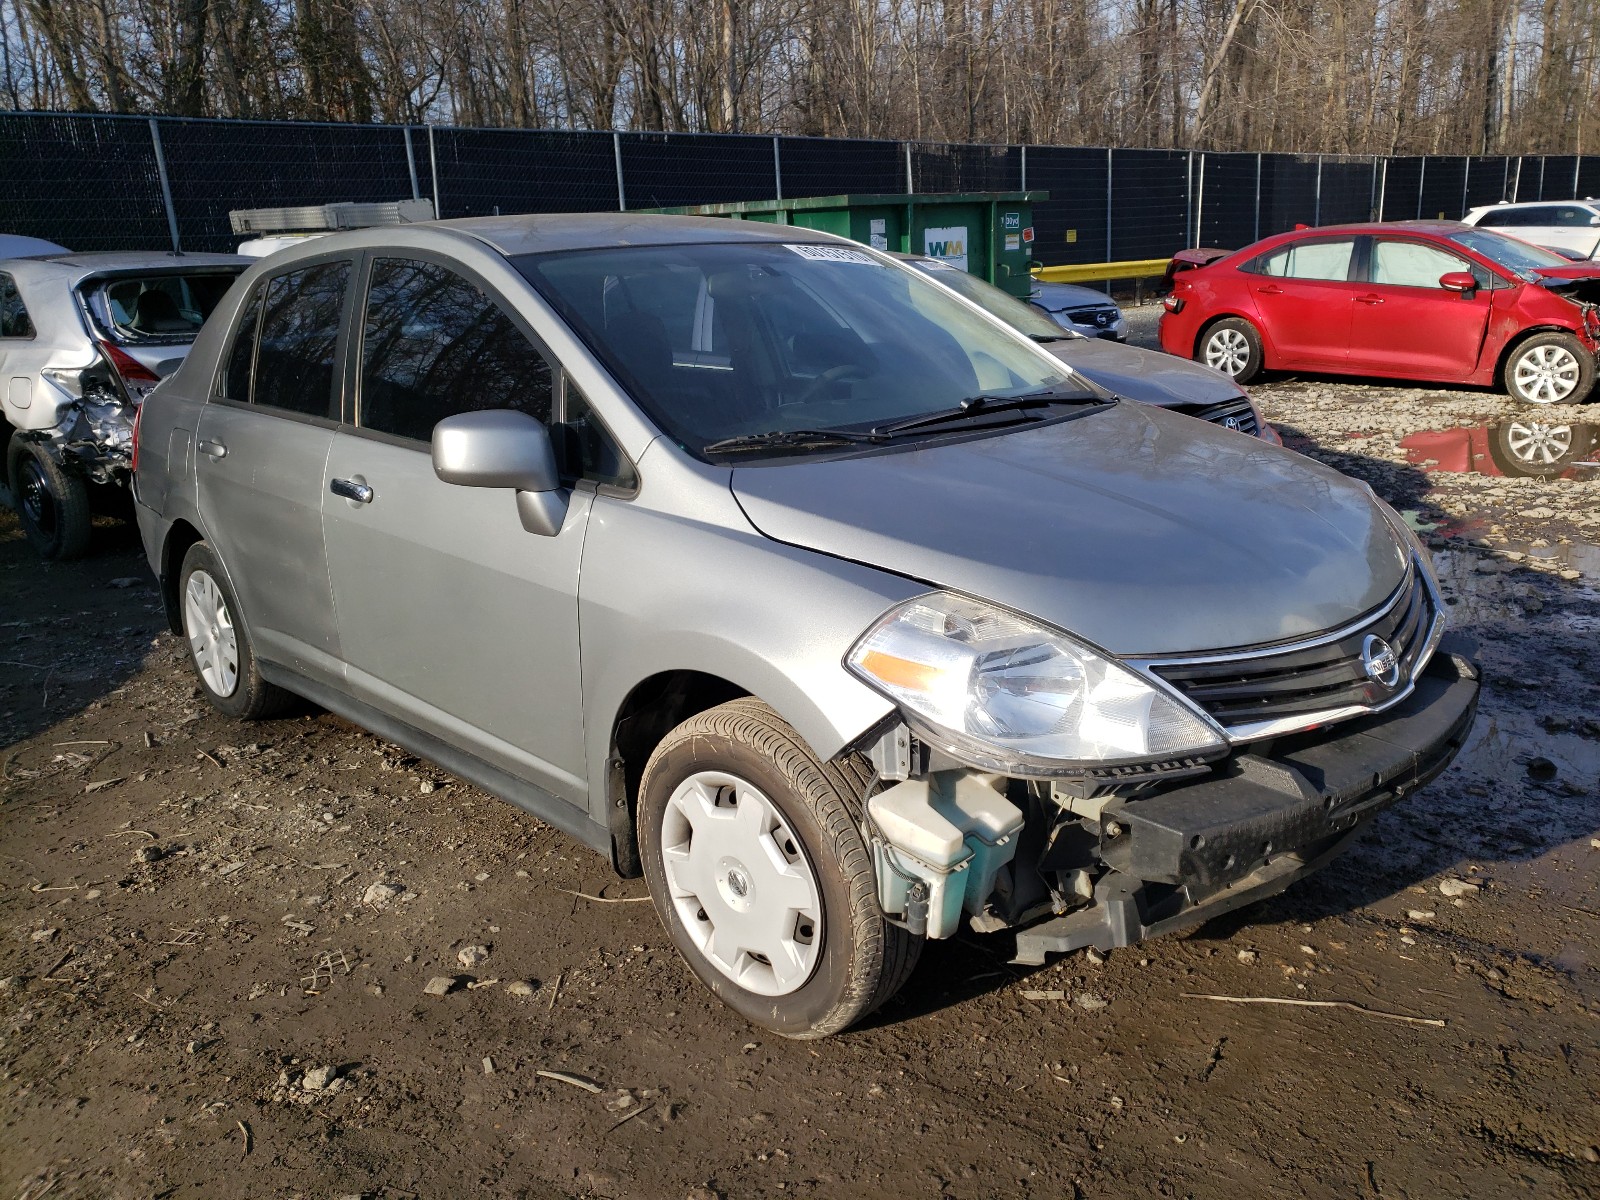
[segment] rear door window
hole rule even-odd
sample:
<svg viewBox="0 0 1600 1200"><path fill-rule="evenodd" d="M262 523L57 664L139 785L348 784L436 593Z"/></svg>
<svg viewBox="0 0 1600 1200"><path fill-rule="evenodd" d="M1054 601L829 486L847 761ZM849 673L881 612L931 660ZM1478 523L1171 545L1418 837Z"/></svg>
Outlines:
<svg viewBox="0 0 1600 1200"><path fill-rule="evenodd" d="M316 417L331 416L338 336L352 264L342 261L315 265L276 276L268 282L254 374L253 404Z"/></svg>
<svg viewBox="0 0 1600 1200"><path fill-rule="evenodd" d="M31 338L35 336L35 330L13 278L8 274L0 274L0 338Z"/></svg>
<svg viewBox="0 0 1600 1200"><path fill-rule="evenodd" d="M383 258L374 260L363 329L358 426L418 442L430 442L434 425L446 417L469 411L513 408L548 424L552 417L553 380L550 363L487 292L451 269L429 261Z"/></svg>
<svg viewBox="0 0 1600 1200"><path fill-rule="evenodd" d="M1256 260L1255 271L1260 274L1296 280L1348 281L1356 240L1350 238L1298 242L1282 247Z"/></svg>

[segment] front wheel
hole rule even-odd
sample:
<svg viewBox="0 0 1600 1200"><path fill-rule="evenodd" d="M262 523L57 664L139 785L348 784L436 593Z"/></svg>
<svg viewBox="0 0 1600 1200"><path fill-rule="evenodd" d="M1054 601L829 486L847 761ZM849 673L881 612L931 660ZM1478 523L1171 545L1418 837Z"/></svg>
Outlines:
<svg viewBox="0 0 1600 1200"><path fill-rule="evenodd" d="M1543 405L1582 401L1594 387L1596 369L1594 357L1572 335L1558 332L1547 332L1532 336L1518 346L1506 360L1502 373L1502 384L1512 398L1525 403Z"/></svg>
<svg viewBox="0 0 1600 1200"><path fill-rule="evenodd" d="M88 486L85 480L62 469L43 446L17 439L10 446L8 467L18 510L26 537L39 555L46 560L68 560L82 557L90 546L92 516Z"/></svg>
<svg viewBox="0 0 1600 1200"><path fill-rule="evenodd" d="M1240 318L1226 318L1211 326L1201 337L1196 356L1204 364L1227 375L1239 383L1248 383L1260 373L1263 360L1262 343L1259 333L1251 323Z"/></svg>
<svg viewBox="0 0 1600 1200"><path fill-rule="evenodd" d="M641 782L638 823L645 876L662 922L688 966L721 1000L751 1022L790 1038L816 1038L842 1030L889 999L911 974L923 941L885 919L878 903L875 871L854 814L873 775L862 760L822 762L771 708L754 699L740 699L703 712L673 729L651 755Z"/></svg>

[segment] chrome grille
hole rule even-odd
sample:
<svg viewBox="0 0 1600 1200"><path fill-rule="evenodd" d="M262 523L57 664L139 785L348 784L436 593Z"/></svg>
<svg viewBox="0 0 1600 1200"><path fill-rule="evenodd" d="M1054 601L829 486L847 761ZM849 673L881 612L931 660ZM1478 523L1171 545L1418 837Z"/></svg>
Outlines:
<svg viewBox="0 0 1600 1200"><path fill-rule="evenodd" d="M1116 307L1106 306L1089 306L1066 309L1065 312L1068 318L1073 324L1103 329L1107 329L1116 324L1119 315Z"/></svg>
<svg viewBox="0 0 1600 1200"><path fill-rule="evenodd" d="M1246 397L1241 397L1192 411L1190 415L1253 436L1260 433L1254 410Z"/></svg>
<svg viewBox="0 0 1600 1200"><path fill-rule="evenodd" d="M1433 598L1419 571L1413 571L1405 584L1369 620L1325 642L1230 658L1147 664L1154 673L1176 687L1229 730L1344 710L1379 709L1406 692L1428 649L1437 614ZM1387 642L1401 663L1398 680L1392 688L1368 677L1363 660L1363 644L1373 634Z"/></svg>

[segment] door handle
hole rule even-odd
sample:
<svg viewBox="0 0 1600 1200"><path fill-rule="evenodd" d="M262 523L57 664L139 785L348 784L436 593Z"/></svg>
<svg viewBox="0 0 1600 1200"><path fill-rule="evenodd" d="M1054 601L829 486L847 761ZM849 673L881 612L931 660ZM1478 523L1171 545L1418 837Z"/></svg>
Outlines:
<svg viewBox="0 0 1600 1200"><path fill-rule="evenodd" d="M1370 294L1369 295L1356 297L1356 302L1369 305L1379 305L1385 302L1381 296Z"/></svg>
<svg viewBox="0 0 1600 1200"><path fill-rule="evenodd" d="M1283 289L1276 285L1265 285L1256 289L1259 295L1282 295Z"/></svg>
<svg viewBox="0 0 1600 1200"><path fill-rule="evenodd" d="M225 445L216 441L203 439L198 441L197 448L213 460L219 460L226 456L227 450Z"/></svg>
<svg viewBox="0 0 1600 1200"><path fill-rule="evenodd" d="M335 478L330 483L330 490L333 494L360 504L370 503L375 495L370 485L352 480Z"/></svg>

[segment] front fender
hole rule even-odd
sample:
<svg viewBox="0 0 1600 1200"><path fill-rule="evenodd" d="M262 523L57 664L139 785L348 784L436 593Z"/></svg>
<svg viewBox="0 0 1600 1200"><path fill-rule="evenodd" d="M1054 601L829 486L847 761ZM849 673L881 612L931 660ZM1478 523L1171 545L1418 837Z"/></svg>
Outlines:
<svg viewBox="0 0 1600 1200"><path fill-rule="evenodd" d="M617 715L639 682L664 672L693 671L716 676L771 705L823 760L831 758L893 712L893 705L849 674L841 663L856 640L890 605L928 590L923 583L773 541L754 531L724 487L725 509L708 519L660 510L640 501L598 496L585 546L579 600L586 752L591 814L604 824L606 764Z"/></svg>

